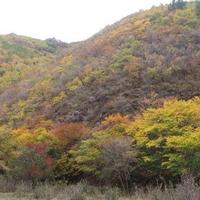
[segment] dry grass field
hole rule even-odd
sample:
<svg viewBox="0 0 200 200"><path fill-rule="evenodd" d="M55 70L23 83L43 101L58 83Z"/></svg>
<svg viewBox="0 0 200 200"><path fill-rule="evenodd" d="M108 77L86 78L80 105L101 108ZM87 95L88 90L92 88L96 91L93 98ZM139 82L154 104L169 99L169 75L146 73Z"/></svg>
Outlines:
<svg viewBox="0 0 200 200"><path fill-rule="evenodd" d="M32 187L32 184L22 182L17 184L12 182L8 182L5 180L1 179L0 184L0 200L200 200L200 188L198 184L194 180L191 176L186 176L182 181L182 182L174 187L169 187L160 186L154 187L152 186L141 189L136 187L129 192L123 192L117 188L103 187L95 187L90 185L86 182L81 182L75 185L58 184L58 183L53 184L45 183L38 183L36 186Z"/></svg>

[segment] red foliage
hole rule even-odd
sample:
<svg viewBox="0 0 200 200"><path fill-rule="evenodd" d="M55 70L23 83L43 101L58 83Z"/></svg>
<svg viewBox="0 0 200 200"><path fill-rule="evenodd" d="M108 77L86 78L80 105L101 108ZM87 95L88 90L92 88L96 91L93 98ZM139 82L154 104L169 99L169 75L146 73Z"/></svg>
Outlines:
<svg viewBox="0 0 200 200"><path fill-rule="evenodd" d="M44 156L46 153L48 149L48 144L46 143L39 142L37 143L33 143L28 145L29 148L33 150L38 154L42 156Z"/></svg>
<svg viewBox="0 0 200 200"><path fill-rule="evenodd" d="M55 160L54 159L50 157L46 157L45 162L48 168L50 168L55 164Z"/></svg>
<svg viewBox="0 0 200 200"><path fill-rule="evenodd" d="M35 166L33 166L30 172L31 177L41 177L45 174L44 173L39 167Z"/></svg>
<svg viewBox="0 0 200 200"><path fill-rule="evenodd" d="M34 151L34 152L40 156L42 160L42 164L41 166L36 163L32 167L30 171L31 178L32 177L43 177L45 175L46 171L47 170L51 169L54 165L55 164L55 160L48 155L48 149L49 147L47 143L38 142L38 143L29 144L28 147Z"/></svg>
<svg viewBox="0 0 200 200"><path fill-rule="evenodd" d="M53 134L59 139L61 145L68 146L72 146L74 145L81 140L82 137L86 135L89 131L89 129L85 124L81 123L66 123L64 124L59 124L55 126L53 130Z"/></svg>

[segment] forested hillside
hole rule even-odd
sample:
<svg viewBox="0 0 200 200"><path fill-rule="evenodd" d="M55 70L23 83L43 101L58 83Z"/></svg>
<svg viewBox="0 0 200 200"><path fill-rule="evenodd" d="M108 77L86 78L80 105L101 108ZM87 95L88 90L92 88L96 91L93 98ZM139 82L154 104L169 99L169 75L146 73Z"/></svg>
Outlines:
<svg viewBox="0 0 200 200"><path fill-rule="evenodd" d="M199 51L200 49L199 20L196 14L194 6L190 5L184 9L170 10L165 6L154 8L148 11L138 13L128 17L116 24L107 28L89 40L75 46L70 55L73 60L72 65L78 68L79 75L74 78L68 85L68 90L67 95L62 102L54 106L50 114L55 120L70 121L91 121L95 123L102 119L109 114L119 112L125 114L132 114L155 103L157 99L171 97L176 97L182 99L188 99L199 94Z"/></svg>
<svg viewBox="0 0 200 200"><path fill-rule="evenodd" d="M54 73L53 70L56 70L55 63L64 53L64 49L65 49L67 45L61 42L54 39L50 39L43 41L22 36L18 36L14 34L10 34L8 35L0 36L0 104L2 105L0 109L0 121L3 125L11 122L14 126L14 123L24 119L29 116L29 110L25 113L23 105L26 104L27 108L25 109L32 109L31 106L36 107L36 103L32 98L31 93L33 94L35 100L36 101L37 97L42 98L38 92L42 92L42 84L48 81L52 77L51 73ZM37 113L37 108L32 110Z"/></svg>
<svg viewBox="0 0 200 200"><path fill-rule="evenodd" d="M48 40L42 41L10 35L1 37L1 94L0 98L4 108L1 117L5 122L18 123L33 115L37 114L43 115L58 122L66 122L85 121L94 125L108 115L113 113L134 114L143 109L157 103L159 98L176 97L182 99L188 99L199 94L199 55L200 49L199 20L197 15L195 6L191 4L182 9L171 10L166 6L162 6L146 11L134 14L111 26L107 27L102 31L88 40L67 46L61 42ZM27 94L14 94L21 86L24 89L19 92ZM15 90L16 83L20 84ZM14 97L9 99L8 94ZM8 103L12 100L12 106ZM3 72L7 69L7 73Z"/></svg>
<svg viewBox="0 0 200 200"><path fill-rule="evenodd" d="M126 190L129 186L131 180L140 183L155 181L159 176L176 182L182 174L189 171L198 176L200 171L199 159L200 135L200 77L200 7L198 3L185 3L181 1L173 1L172 5L164 5L136 13L125 18L113 25L107 27L86 41L68 44L52 39L48 39L43 41L13 34L0 36L0 172L18 179L42 180L46 179L57 180L77 181L84 177L92 182L116 184Z"/></svg>

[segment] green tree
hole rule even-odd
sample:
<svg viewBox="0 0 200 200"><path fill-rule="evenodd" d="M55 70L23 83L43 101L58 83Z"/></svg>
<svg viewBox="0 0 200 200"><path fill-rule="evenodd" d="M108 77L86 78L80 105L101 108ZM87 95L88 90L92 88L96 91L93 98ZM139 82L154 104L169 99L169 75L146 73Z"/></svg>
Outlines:
<svg viewBox="0 0 200 200"><path fill-rule="evenodd" d="M196 14L199 19L200 16L200 1L198 0L196 0L195 4L195 8Z"/></svg>
<svg viewBox="0 0 200 200"><path fill-rule="evenodd" d="M163 107L156 109L149 109L143 113L143 115L131 124L130 132L137 141L137 145L140 150L144 170L148 171L149 177L157 177L160 175L168 178L169 176L174 177L183 173L187 171L194 171L197 175L200 171L199 161L200 135L199 131L200 129L200 99L196 98L188 101L179 101L175 100L167 101L164 103Z"/></svg>
<svg viewBox="0 0 200 200"><path fill-rule="evenodd" d="M138 163L137 156L138 152L133 145L133 138L126 136L126 124L118 124L110 128L96 132L92 136L92 137L82 142L79 147L72 151L71 152L75 164L80 171L90 176L92 176L107 183L119 184L124 190L129 188L128 183L130 179L131 175L133 169L135 169Z"/></svg>
<svg viewBox="0 0 200 200"><path fill-rule="evenodd" d="M186 3L185 1L181 0L172 0L172 2L169 6L170 11L171 10L182 9L185 7Z"/></svg>

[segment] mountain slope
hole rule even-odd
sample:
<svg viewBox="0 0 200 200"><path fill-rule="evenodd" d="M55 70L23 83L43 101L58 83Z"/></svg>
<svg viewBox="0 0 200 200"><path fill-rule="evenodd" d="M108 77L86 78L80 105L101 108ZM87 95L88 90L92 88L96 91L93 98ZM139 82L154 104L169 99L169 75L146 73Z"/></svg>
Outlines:
<svg viewBox="0 0 200 200"><path fill-rule="evenodd" d="M169 10L167 6L162 6L134 14L113 25L108 27L88 40L68 45L59 42L55 43L53 48L47 41L31 41L24 38L16 39L16 36L6 36L5 42L1 42L0 51L4 52L6 48L7 53L10 57L7 63L5 54L1 54L0 60L3 65L0 80L0 102L2 106L0 110L0 118L2 123L9 123L13 125L19 125L29 118L41 116L52 120L56 122L65 122L85 121L94 125L111 113L119 113L134 115L145 108L155 106L160 103L162 99L174 97L181 99L187 99L200 94L200 63L199 59L200 53L200 20L196 14L194 4L188 3L185 9ZM12 65L8 74L3 71ZM13 37L15 42L13 47L11 43ZM15 60L20 60L20 66L17 64ZM20 75L18 75L18 68L20 68Z"/></svg>
<svg viewBox="0 0 200 200"><path fill-rule="evenodd" d="M66 88L67 94L66 98L52 109L49 116L59 121L91 121L95 123L109 114L119 112L126 114L134 114L144 108L156 105L160 99L165 98L176 97L182 99L187 99L200 94L200 82L199 78L200 72L199 60L200 52L200 19L197 17L194 4L189 3L184 9L170 10L165 6L161 6L150 10L132 15L126 18L112 26L107 28L92 38L74 47L71 52L73 59L73 64L80 67L72 85L75 84L76 88L69 92Z"/></svg>
<svg viewBox="0 0 200 200"><path fill-rule="evenodd" d="M41 81L45 79L50 74L54 67L55 63L59 58L65 50L67 44L61 42L54 39L50 39L43 41L13 34L0 36L0 104L2 105L0 109L0 121L4 122L4 121L8 122L20 115L21 109L20 104L25 100L29 99L29 94L34 87ZM15 113L12 109L14 108L18 110Z"/></svg>

